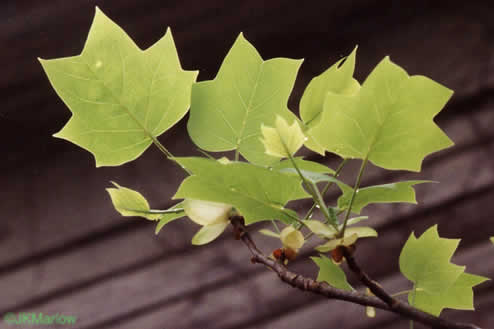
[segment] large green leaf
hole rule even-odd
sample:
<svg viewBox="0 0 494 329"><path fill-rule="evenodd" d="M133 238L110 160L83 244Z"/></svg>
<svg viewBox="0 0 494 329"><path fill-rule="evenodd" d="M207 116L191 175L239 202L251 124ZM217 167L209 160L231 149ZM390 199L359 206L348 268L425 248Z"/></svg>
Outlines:
<svg viewBox="0 0 494 329"><path fill-rule="evenodd" d="M185 115L189 106L191 87L197 76L197 71L182 71L171 33L167 31L166 35L151 47L143 51L137 47L124 31L107 17L97 8L85 47L79 56L40 61L50 81L57 93L72 112L72 117L63 129L54 136L68 140L93 153L97 166L113 166L122 164L137 158L147 149L154 139L172 126Z"/></svg>
<svg viewBox="0 0 494 329"><path fill-rule="evenodd" d="M424 291L418 290L408 296L411 303L425 311L434 315L439 316L443 308L459 309L464 310L474 310L473 297L473 287L482 283L489 279L485 277L474 275L467 273L462 273L454 283L447 289L438 294L434 294Z"/></svg>
<svg viewBox="0 0 494 329"><path fill-rule="evenodd" d="M352 291L354 290L347 280L345 272L337 265L330 259L322 255L319 257L310 257L316 264L319 268L319 272L317 277L317 281L325 282L334 287L337 288L348 291Z"/></svg>
<svg viewBox="0 0 494 329"><path fill-rule="evenodd" d="M188 157L184 158L174 158L178 163L192 172L192 176L184 179L173 199L183 198L226 203L234 206L244 217L247 224L263 220L278 219L288 223L293 223L296 217L296 213L284 207L288 201L310 197L302 188L299 179L265 168L243 162L232 162L224 164L211 159Z"/></svg>
<svg viewBox="0 0 494 329"><path fill-rule="evenodd" d="M414 285L413 289L409 296L409 302L418 308L432 314L438 315L445 306L449 308L468 309L473 308L473 298L472 287L484 281L484 278L463 272L466 267L452 264L450 260L459 243L459 239L452 239L440 238L437 231L437 226L432 226L418 238L412 233L403 248L399 258L400 270Z"/></svg>
<svg viewBox="0 0 494 329"><path fill-rule="evenodd" d="M359 214L364 207L373 203L388 203L403 202L416 204L415 191L413 186L417 184L427 183L431 181L419 180L412 181L405 181L394 183L371 186L359 189L356 194L352 208L352 212ZM353 192L353 188L341 182L337 183L344 193L338 198L338 208L343 209L347 209L349 205Z"/></svg>
<svg viewBox="0 0 494 329"><path fill-rule="evenodd" d="M237 150L249 161L258 164L267 165L275 162L280 159L265 154L264 144L260 141L261 133L261 124L273 126L277 114L292 123L295 117L287 108L287 101L293 87L297 72L302 61L284 58L276 58L264 61L253 46L240 34L229 52L225 58L215 79L194 84L192 90L191 111L188 126L188 131L194 143L203 149L210 151L220 151Z"/></svg>
<svg viewBox="0 0 494 329"><path fill-rule="evenodd" d="M451 90L423 76L410 76L401 68L385 57L368 77L358 92L351 96L333 93L328 93L324 103L324 108L320 121L310 131L310 135L324 148L345 158L367 158L376 165L388 169L404 169L419 172L424 157L431 153L451 146L452 142L433 121L436 114L441 110L452 94Z"/></svg>

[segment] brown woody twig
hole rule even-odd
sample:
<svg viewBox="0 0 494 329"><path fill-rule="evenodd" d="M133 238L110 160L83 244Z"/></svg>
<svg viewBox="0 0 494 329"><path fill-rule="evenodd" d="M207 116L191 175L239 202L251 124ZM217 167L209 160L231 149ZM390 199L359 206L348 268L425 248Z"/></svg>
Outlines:
<svg viewBox="0 0 494 329"><path fill-rule="evenodd" d="M437 329L482 329L472 324L457 323L428 314L400 301L395 299L385 292L383 288L376 282L369 278L367 274L362 271L349 251L345 249L344 254L350 268L359 278L377 297L370 296L354 291L345 291L332 287L324 282L318 282L310 278L295 273L288 270L283 264L268 257L259 250L244 226L243 216L233 216L231 222L237 239L239 239L245 244L252 254L251 263L259 263L264 265L276 272L281 280L301 290L310 292L324 296L330 299L344 300L365 306L370 306L395 313L410 319Z"/></svg>

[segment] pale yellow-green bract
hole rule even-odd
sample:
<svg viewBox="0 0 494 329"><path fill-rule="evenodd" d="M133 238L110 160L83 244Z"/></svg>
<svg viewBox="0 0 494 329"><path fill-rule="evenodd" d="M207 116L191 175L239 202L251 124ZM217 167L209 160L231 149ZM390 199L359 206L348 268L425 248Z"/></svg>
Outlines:
<svg viewBox="0 0 494 329"><path fill-rule="evenodd" d="M295 119L291 125L283 118L277 115L275 123L275 127L269 127L262 124L261 128L262 134L261 140L264 145L266 154L280 158L284 158L292 156L302 147L306 139L297 121Z"/></svg>
<svg viewBox="0 0 494 329"><path fill-rule="evenodd" d="M423 76L410 76L400 67L392 62L387 56L378 64L359 89L352 88L353 94L329 92L325 95L323 110L315 125L311 126L307 134L316 141L319 146L344 158L368 159L376 165L388 169L401 169L420 172L422 162L425 156L431 153L452 146L452 142L432 120L444 106L452 94L451 90ZM347 81L351 81L350 72L346 76Z"/></svg>
<svg viewBox="0 0 494 329"><path fill-rule="evenodd" d="M225 58L215 79L194 84L192 88L191 111L188 123L188 132L195 144L206 151L223 151L236 150L250 162L261 165L269 165L279 161L278 157L269 156L264 151L264 146L260 140L261 134L261 125L273 126L277 114L292 123L296 116L287 109L288 98L292 90L298 70L303 61L285 58L275 58L265 61L261 57L255 48L240 34Z"/></svg>
<svg viewBox="0 0 494 329"><path fill-rule="evenodd" d="M448 239L439 237L436 225L427 230L418 238L412 233L403 248L399 260L400 270L409 280L413 282L414 286L408 297L410 304L426 312L438 316L444 308L474 310L472 287L484 282L487 278L464 272L465 266L454 265L450 260L460 241L459 239Z"/></svg>
<svg viewBox="0 0 494 329"><path fill-rule="evenodd" d="M72 113L71 120L54 136L71 141L95 155L96 166L117 166L135 159L145 151L157 136L161 135L183 117L189 108L191 87L197 76L197 71L182 71L170 29L166 35L152 46L144 51L138 48L128 35L97 8L90 32L82 53L78 56L40 61L53 87Z"/></svg>
<svg viewBox="0 0 494 329"><path fill-rule="evenodd" d="M305 241L303 234L292 226L286 226L280 233L280 239L284 247L287 247L293 249L294 251L298 251L303 245Z"/></svg>

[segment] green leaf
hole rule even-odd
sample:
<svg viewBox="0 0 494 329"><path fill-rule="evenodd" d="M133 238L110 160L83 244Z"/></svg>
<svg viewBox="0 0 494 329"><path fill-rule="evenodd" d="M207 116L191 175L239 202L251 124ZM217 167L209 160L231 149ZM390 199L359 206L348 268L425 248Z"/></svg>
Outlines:
<svg viewBox="0 0 494 329"><path fill-rule="evenodd" d="M473 297L473 287L482 283L489 279L485 277L474 275L467 273L462 273L454 283L447 289L438 294L435 294L419 290L415 292L415 296L413 296L413 291L409 296L409 300L414 302L415 306L438 317L443 309L444 308L467 310L474 310Z"/></svg>
<svg viewBox="0 0 494 329"><path fill-rule="evenodd" d="M403 202L416 204L415 192L412 186L424 183L429 183L432 181L420 180L416 180L412 181L405 181L394 183L372 186L358 189L352 208L352 212L359 214L363 208L372 203L388 203ZM343 193L338 200L338 208L343 209L348 209L353 192L353 188L343 183L338 183L339 186Z"/></svg>
<svg viewBox="0 0 494 329"><path fill-rule="evenodd" d="M215 224L203 226L194 236L192 240L192 244L195 245L203 245L208 243L212 241L218 237L226 228L229 224L229 222L221 222Z"/></svg>
<svg viewBox="0 0 494 329"><path fill-rule="evenodd" d="M232 162L228 164L223 164L210 159L191 157L185 158L174 158L180 165L190 170L194 174L184 180L173 198L186 198L225 203L234 206L244 217L247 224L270 219L279 219L288 224L294 223L298 217L295 212L284 207L288 201L310 197L302 187L299 179L265 168L243 162Z"/></svg>
<svg viewBox="0 0 494 329"><path fill-rule="evenodd" d="M356 94L351 96L333 93L328 93L324 102L324 108L320 120L310 131L310 135L324 148L345 158L353 158L368 159L376 165L388 169L404 169L419 172L424 157L431 153L452 146L452 142L432 120L452 96L452 91L437 83L423 76L410 76L401 68L386 57L378 65L369 76Z"/></svg>
<svg viewBox="0 0 494 329"><path fill-rule="evenodd" d="M300 102L300 115L306 127L306 133L308 139L305 145L312 150L323 155L324 155L325 148L312 138L310 129L316 125L320 120L324 108L324 104L327 94L331 93L347 95L351 95L357 92L360 88L359 83L352 77L354 72L356 52L357 48L356 46L351 54L347 57L340 60L320 75L312 79L304 92Z"/></svg>
<svg viewBox="0 0 494 329"><path fill-rule="evenodd" d="M117 188L107 188L106 190L109 194L111 198L113 204L115 208L122 216L131 217L137 216L145 218L151 220L158 220L162 218L162 214L151 211L148 203L146 199L138 192L125 187L123 187L114 182L111 183Z"/></svg>
<svg viewBox="0 0 494 329"><path fill-rule="evenodd" d="M472 287L484 281L485 278L463 272L466 267L452 264L450 260L459 243L459 239L450 239L440 238L437 231L437 224L422 234L421 238L416 238L414 233L411 234L401 253L399 262L401 271L408 279L414 283L413 291L409 294L409 302L419 309L438 316L443 308L473 309L473 298Z"/></svg>
<svg viewBox="0 0 494 329"><path fill-rule="evenodd" d="M447 289L457 280L460 275L464 271L464 267L450 263L451 258L459 243L460 239L452 239L440 238L437 231L437 224L422 234L421 238L416 238L413 232L403 247L400 257L400 267L401 271L410 281L414 282L416 288L433 293L439 293Z"/></svg>
<svg viewBox="0 0 494 329"><path fill-rule="evenodd" d="M287 101L293 87L297 72L303 61L284 58L276 58L264 61L253 46L240 34L224 60L215 79L194 84L192 90L191 111L188 123L188 131L194 143L203 149L210 151L220 151L237 150L249 161L256 164L267 165L277 162L279 158L265 154L264 144L260 141L261 131L261 124L274 126L275 116L279 115L289 122L293 122L295 115L287 109Z"/></svg>
<svg viewBox="0 0 494 329"><path fill-rule="evenodd" d="M160 217L159 222L157 225L155 229L155 234L158 234L165 225L177 219L181 218L185 216L185 212L181 210L181 212L174 213L162 214L161 219ZM180 209L183 209L183 202L180 202L175 205L168 210Z"/></svg>
<svg viewBox="0 0 494 329"><path fill-rule="evenodd" d="M261 130L263 136L261 140L265 147L266 154L276 157L283 158L290 157L298 151L303 145L306 139L296 119L290 126L285 119L277 115L275 123L275 127L269 127L263 124L261 126Z"/></svg>
<svg viewBox="0 0 494 329"><path fill-rule="evenodd" d="M346 275L343 270L330 259L322 255L319 257L310 257L316 264L319 268L319 272L316 280L320 282L325 282L334 287L340 289L348 291L352 291L354 290L347 280Z"/></svg>
<svg viewBox="0 0 494 329"><path fill-rule="evenodd" d="M189 106L191 87L197 76L197 71L182 71L171 33L169 29L164 37L151 47L143 51L139 49L124 31L96 8L96 13L83 52L78 56L40 61L52 85L60 97L72 112L72 117L62 130L53 136L68 140L91 152L95 156L96 166L116 166L134 160L146 150L156 137L165 132L185 115Z"/></svg>
<svg viewBox="0 0 494 329"><path fill-rule="evenodd" d="M307 160L300 157L296 157L293 159L299 169L306 171L318 173L325 173L329 174L334 175L335 171L328 167L319 163ZM272 169L279 171L283 169L289 168L293 168L293 164L289 159L285 159L271 166Z"/></svg>

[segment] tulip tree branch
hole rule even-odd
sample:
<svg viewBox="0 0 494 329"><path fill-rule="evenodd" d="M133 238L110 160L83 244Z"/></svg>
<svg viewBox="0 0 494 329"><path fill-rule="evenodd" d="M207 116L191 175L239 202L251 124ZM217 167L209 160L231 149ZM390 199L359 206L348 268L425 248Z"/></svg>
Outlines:
<svg viewBox="0 0 494 329"><path fill-rule="evenodd" d="M262 264L273 270L279 277L284 282L303 291L307 291L332 299L342 300L366 306L370 306L395 313L407 318L421 323L435 329L482 329L472 324L457 323L428 314L400 301L396 300L385 292L376 282L370 279L366 273L362 271L351 254L346 249L344 254L351 269L358 275L360 280L378 297L369 296L355 291L347 291L335 288L324 282L318 282L312 279L290 271L283 264L268 257L259 250L244 226L243 216L233 216L231 222L237 239L241 240L247 247L252 255L251 262Z"/></svg>

